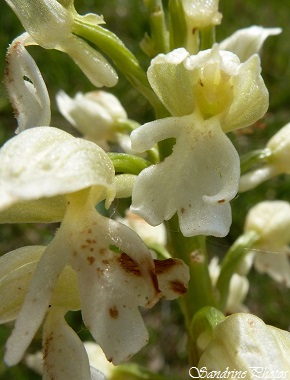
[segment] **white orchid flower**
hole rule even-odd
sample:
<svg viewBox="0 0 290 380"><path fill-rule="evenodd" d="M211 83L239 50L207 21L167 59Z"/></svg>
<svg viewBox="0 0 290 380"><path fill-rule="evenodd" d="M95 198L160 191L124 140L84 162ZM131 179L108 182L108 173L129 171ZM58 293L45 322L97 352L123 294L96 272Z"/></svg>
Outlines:
<svg viewBox="0 0 290 380"><path fill-rule="evenodd" d="M124 129L127 128L127 132L132 130L132 121L129 121L127 114L117 97L105 91L94 91L83 94L78 92L73 99L67 95L64 91L59 91L56 96L56 101L59 109L63 116L87 139L96 143L105 150L109 150L108 142L118 143L126 153L133 152L128 144L130 144L130 139L128 135L124 133Z"/></svg>
<svg viewBox="0 0 290 380"><path fill-rule="evenodd" d="M251 314L243 313L238 313L228 317L222 322L217 325L213 332L213 337L207 346L199 361L198 368L193 367L191 373L196 375L202 371L205 378L210 378L214 371L223 371L224 375L231 379L231 370L233 376L240 376L240 378L251 379L259 378L264 374L266 377L265 370L269 375L279 373L281 377L288 378L290 371L289 354L290 356L290 333L265 324L260 318ZM224 373L228 370L228 374Z"/></svg>
<svg viewBox="0 0 290 380"><path fill-rule="evenodd" d="M290 240L290 204L285 201L263 201L252 207L247 215L244 228L245 232L252 231L256 232L259 236L259 240L255 243L253 252L251 250L252 260L257 271L261 273L266 273L278 282L283 283L290 288L290 265L289 261L290 251L288 247Z"/></svg>
<svg viewBox="0 0 290 380"><path fill-rule="evenodd" d="M84 73L91 82L97 87L107 86L110 87L115 85L118 79L117 75L105 58L82 39L72 33L74 18L85 18L86 21L100 24L104 22L102 17L94 15L79 16L74 9L73 2L63 5L61 1L53 0L28 1L24 0L6 0L7 3L17 15L24 27L36 44L48 49L56 49L65 52L71 57Z"/></svg>
<svg viewBox="0 0 290 380"><path fill-rule="evenodd" d="M5 362L10 365L18 363L48 311L57 280L67 264L71 266L77 274L78 278L81 307L84 322L107 356L115 364L127 359L142 348L148 342L148 335L138 307L151 307L162 297L173 299L185 293L189 276L188 269L181 260L175 259L154 262L146 246L134 231L118 222L104 217L96 211L95 205L105 198L107 207L111 202L115 193L113 165L103 150L94 143L73 137L67 133L52 127L39 127L26 130L7 142L0 151L0 159L3 164L0 170L1 193L0 208L7 215L13 214L15 204L24 202L34 205L34 209L41 214L41 210L34 204L44 198L51 198L65 203L61 225L54 238L46 248L35 271L25 300L17 318L13 332L7 343ZM50 211L51 217L57 214L58 202ZM27 206L21 218L25 221Z"/></svg>
<svg viewBox="0 0 290 380"><path fill-rule="evenodd" d="M238 56L241 62L244 62L248 59L253 55L259 53L266 39L270 36L278 35L282 32L282 28L266 28L259 26L251 26L251 27L240 29L238 30L229 37L219 43L219 47L223 50L227 50L232 52Z"/></svg>
<svg viewBox="0 0 290 380"><path fill-rule="evenodd" d="M242 64L235 54L225 51L220 51L216 44L212 49L204 51L192 56L183 48L177 49L166 55L162 54L153 59L148 71L148 79L155 93L173 116L144 124L131 133L132 147L136 152L142 152L151 148L159 141L174 137L176 141L172 154L159 164L151 166L141 172L137 179L133 190L131 211L143 217L150 225L159 225L163 220L168 220L177 212L182 233L186 236L203 235L225 236L228 232L231 222L231 211L229 203L237 193L239 178L239 155L225 133L251 124L264 115L268 106L268 93L260 73L261 69L259 57L255 55Z"/></svg>
<svg viewBox="0 0 290 380"><path fill-rule="evenodd" d="M265 161L261 166L256 169L242 175L240 181L240 185L239 189L241 192L249 190L274 177L280 174L290 174L289 162L290 154L289 156L290 146L290 123L288 123L275 134L268 142L264 150L266 156Z"/></svg>

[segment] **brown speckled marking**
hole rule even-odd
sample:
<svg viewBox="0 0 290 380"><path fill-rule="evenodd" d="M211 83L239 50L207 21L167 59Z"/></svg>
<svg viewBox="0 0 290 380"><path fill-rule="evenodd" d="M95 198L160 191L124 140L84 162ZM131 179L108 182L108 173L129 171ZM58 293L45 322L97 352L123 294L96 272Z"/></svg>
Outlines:
<svg viewBox="0 0 290 380"><path fill-rule="evenodd" d="M99 254L102 255L106 253L106 248L100 248L99 250Z"/></svg>
<svg viewBox="0 0 290 380"><path fill-rule="evenodd" d="M219 202L220 204L225 202L225 199L220 199L222 200L218 200L218 204Z"/></svg>
<svg viewBox="0 0 290 380"><path fill-rule="evenodd" d="M116 306L114 306L109 309L109 313L112 319L118 319L119 313L119 312Z"/></svg>
<svg viewBox="0 0 290 380"><path fill-rule="evenodd" d="M182 295L186 293L187 289L183 283L178 280L174 281L170 281L170 286L171 288L174 292L179 294Z"/></svg>
<svg viewBox="0 0 290 380"><path fill-rule="evenodd" d="M119 256L118 260L121 266L127 273L131 273L137 276L141 276L141 273L139 268L135 261L130 258L126 253L121 253L120 258Z"/></svg>
<svg viewBox="0 0 290 380"><path fill-rule="evenodd" d="M92 256L88 256L87 259L88 263L91 265L95 262L96 258Z"/></svg>
<svg viewBox="0 0 290 380"><path fill-rule="evenodd" d="M172 258L168 258L170 259L162 260L154 260L156 272L157 275L160 274L168 272L176 265L176 260Z"/></svg>
<svg viewBox="0 0 290 380"><path fill-rule="evenodd" d="M185 212L185 208L182 207L181 210L180 210L183 215Z"/></svg>

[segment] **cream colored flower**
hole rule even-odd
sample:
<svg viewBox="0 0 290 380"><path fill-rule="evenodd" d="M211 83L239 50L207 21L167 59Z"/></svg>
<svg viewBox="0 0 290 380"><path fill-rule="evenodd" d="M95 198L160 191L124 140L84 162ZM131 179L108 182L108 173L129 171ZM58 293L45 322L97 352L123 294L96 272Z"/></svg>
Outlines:
<svg viewBox="0 0 290 380"><path fill-rule="evenodd" d="M260 59L255 55L244 63L240 63L238 57L232 53L220 50L216 44L212 49L200 52L192 56L184 49L177 49L166 55L161 54L152 61L148 71L148 79L155 92L172 116L145 124L131 132L132 149L140 153L151 148L158 142L172 137L176 139L172 154L159 164L151 166L140 173L133 189L131 210L142 217L152 225L159 225L163 220L168 220L177 212L182 233L186 236L203 235L225 236L228 232L231 222L231 211L229 202L237 193L239 178L239 156L225 133L251 124L265 113L268 106L268 93L260 74Z"/></svg>
<svg viewBox="0 0 290 380"><path fill-rule="evenodd" d="M256 169L249 172L241 176L239 188L241 192L249 190L274 177L280 174L290 174L289 160L290 156L289 154L290 148L290 123L288 123L275 134L268 142L264 150L265 156L265 162L260 166Z"/></svg>
<svg viewBox="0 0 290 380"><path fill-rule="evenodd" d="M132 130L132 126L136 127L138 124L129 120L125 110L119 101L114 95L104 91L94 91L86 93L77 93L74 98L69 97L65 92L61 91L56 96L57 105L63 116L87 139L96 143L107 151L109 147L108 143L118 143L123 150L128 153L132 153L131 145L128 132Z"/></svg>
<svg viewBox="0 0 290 380"><path fill-rule="evenodd" d="M289 261L290 251L288 245L290 242L290 206L288 202L282 201L265 201L259 203L251 209L247 215L244 228L245 232L252 231L256 232L260 238L255 244L251 253L255 268L261 273L267 273L275 280L284 284L288 287L290 287L290 265Z"/></svg>

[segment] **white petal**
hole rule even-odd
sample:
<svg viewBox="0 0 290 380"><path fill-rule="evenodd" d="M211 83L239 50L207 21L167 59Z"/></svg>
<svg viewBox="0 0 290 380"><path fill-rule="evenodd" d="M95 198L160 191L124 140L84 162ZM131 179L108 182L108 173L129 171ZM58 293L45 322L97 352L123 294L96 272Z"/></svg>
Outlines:
<svg viewBox="0 0 290 380"><path fill-rule="evenodd" d="M259 241L255 244L255 248L279 252L281 248L289 244L290 240L290 206L289 202L276 200L274 201L264 201L257 204L251 208L247 215L244 228L245 232L250 231L256 232L259 236Z"/></svg>
<svg viewBox="0 0 290 380"><path fill-rule="evenodd" d="M76 36L72 35L60 45L59 44L58 49L67 53L76 63L91 82L91 83L97 87L108 86L106 87L111 87L117 85L118 77L115 71L112 67L103 56L89 45L83 40Z"/></svg>
<svg viewBox="0 0 290 380"><path fill-rule="evenodd" d="M228 50L238 55L241 61L242 62L246 61L250 56L259 52L264 42L269 36L276 35L280 34L283 30L279 28L265 28L258 26L252 26L248 28L241 29L237 31L229 37L222 41L219 45L221 50Z"/></svg>
<svg viewBox="0 0 290 380"><path fill-rule="evenodd" d="M82 342L70 326L69 327L64 318L64 310L57 308L49 311L44 327L43 340L43 356L44 360L43 367L44 372L43 377L44 380L58 379L67 380L76 379L85 380L90 379L90 369L88 357Z"/></svg>
<svg viewBox="0 0 290 380"><path fill-rule="evenodd" d="M202 0L196 1L188 0L184 0L182 2L186 19L188 24L192 28L204 28L220 24L222 15L218 10L218 0Z"/></svg>
<svg viewBox="0 0 290 380"><path fill-rule="evenodd" d="M229 109L221 119L221 123L225 132L228 132L240 128L248 126L252 124L265 115L269 105L269 94L262 77L261 76L261 69L260 60L258 55L254 55L244 63L240 65L237 74L232 79L233 89L234 93L232 102Z"/></svg>
<svg viewBox="0 0 290 380"><path fill-rule="evenodd" d="M268 251L257 252L255 256L254 265L255 269L260 273L266 273L272 278L276 281L281 283L290 288L290 267L288 254L287 247L286 250L282 250L279 252L266 252Z"/></svg>
<svg viewBox="0 0 290 380"><path fill-rule="evenodd" d="M98 368L106 377L110 378L111 374L112 373L115 366L112 363L108 362L101 347L96 343L92 341L86 341L88 342L84 342L84 346L87 352L89 359L90 365L95 368Z"/></svg>
<svg viewBox="0 0 290 380"><path fill-rule="evenodd" d="M115 364L127 359L142 348L148 342L148 334L137 306L150 306L158 300L159 292L156 277L154 277L154 263L147 248L139 237L127 227L114 221L97 215L94 210L94 221L86 214L86 221L78 235L74 234L79 248L72 257L72 265L79 275L79 279L83 318L84 322L104 351L108 359ZM126 253L118 254L109 250L109 245L114 245Z"/></svg>
<svg viewBox="0 0 290 380"><path fill-rule="evenodd" d="M39 127L26 130L6 143L0 151L0 159L2 163L0 170L0 181L1 185L0 192L0 209L5 209L20 201L35 200L44 197L52 197L74 192L92 186L101 186L106 192L111 201L115 191L113 183L114 169L112 164L105 152L94 143L76 138L65 132L51 127Z"/></svg>
<svg viewBox="0 0 290 380"><path fill-rule="evenodd" d="M261 184L277 175L278 173L275 166L270 165L266 165L268 166L251 171L241 176L240 181L239 187L239 191L242 192L247 191L253 189Z"/></svg>
<svg viewBox="0 0 290 380"><path fill-rule="evenodd" d="M5 0L16 14L26 30L39 45L45 48L55 48L63 40L67 39L71 32L73 20L73 15L56 0L51 0L48 2L44 0L40 0L36 2L32 1L18 0Z"/></svg>
<svg viewBox="0 0 290 380"><path fill-rule="evenodd" d="M50 125L50 120L51 116L50 109L50 101L46 86L39 70L35 62L26 50L24 46L25 40L25 35L22 35L12 42L8 50L6 60L6 76L5 81L18 123L17 133L32 127Z"/></svg>
<svg viewBox="0 0 290 380"><path fill-rule="evenodd" d="M152 148L157 142L173 137L177 137L181 133L180 129L181 119L178 117L169 117L167 118L159 119L145 124L137 128L132 132L130 136L132 144L132 149L137 152L143 152Z"/></svg>
<svg viewBox="0 0 290 380"><path fill-rule="evenodd" d="M227 367L239 371L247 371L250 376L248 379L260 376L257 372L253 375L253 368L260 368L265 369L270 372L275 370L279 374L284 371L285 376L290 370L289 358L290 352L290 334L288 332L265 325L263 321L257 317L250 314L242 313L240 314L234 314L228 317L215 328L213 338L206 348L199 362L199 367L206 366L207 371L219 370L224 371Z"/></svg>
<svg viewBox="0 0 290 380"><path fill-rule="evenodd" d="M167 259L165 260L154 260L158 282L159 287L162 293L162 296L168 300L172 300L177 298L185 294L187 290L189 279L190 279L189 270L185 263L181 260L177 259Z"/></svg>
<svg viewBox="0 0 290 380"><path fill-rule="evenodd" d="M90 368L91 380L105 380L107 379L103 373L97 369L91 366Z"/></svg>
<svg viewBox="0 0 290 380"><path fill-rule="evenodd" d="M0 257L0 293L1 297L0 314L0 323L4 323L16 319L25 297L31 282L33 274L40 258L46 248L43 246L30 246L17 249Z"/></svg>
<svg viewBox="0 0 290 380"><path fill-rule="evenodd" d="M166 55L162 54L159 55L151 61L151 64L148 70L148 79L153 89L159 98L172 115L176 116L180 116L192 113L194 104L193 93L192 88L194 79L189 70L185 68L184 61L189 57L189 53L184 48L180 48L173 51Z"/></svg>
<svg viewBox="0 0 290 380"><path fill-rule="evenodd" d="M133 190L131 210L152 225L158 225L164 220L168 220L178 211L181 231L186 236L191 236L201 234L219 236L225 236L228 232L231 222L231 214L228 202L236 195L239 177L239 158L235 149L220 127L217 119L211 119L203 121L192 115L180 118L179 125L182 131L176 141L172 155L166 158L164 162L146 169L141 172L137 179Z"/></svg>
<svg viewBox="0 0 290 380"><path fill-rule="evenodd" d="M58 278L68 261L67 255L68 253L62 238L59 232L46 249L39 262L37 269L34 274L31 284L23 305L16 321L14 329L6 344L6 351L4 359L7 365L11 366L17 364L21 359L43 320L46 313ZM60 255L58 250L62 250Z"/></svg>

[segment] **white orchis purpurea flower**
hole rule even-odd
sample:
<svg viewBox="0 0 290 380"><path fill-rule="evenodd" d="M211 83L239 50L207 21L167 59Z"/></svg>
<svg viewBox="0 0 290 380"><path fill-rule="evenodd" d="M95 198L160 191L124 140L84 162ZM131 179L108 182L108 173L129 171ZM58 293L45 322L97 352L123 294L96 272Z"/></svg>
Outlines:
<svg viewBox="0 0 290 380"><path fill-rule="evenodd" d="M266 378L265 372L271 375L276 373L283 374L283 378L288 378L290 371L290 364L289 360L290 350L290 333L286 331L265 324L261 319L254 315L245 313L238 313L230 316L216 326L213 332L213 337L207 346L200 359L198 366L201 371L202 368L208 372L213 371L238 371L246 371L243 378L250 380L261 377L261 373ZM227 378L238 378L237 375Z"/></svg>
<svg viewBox="0 0 290 380"><path fill-rule="evenodd" d="M199 235L225 236L228 232L231 222L231 211L229 202L237 193L239 178L239 155L225 133L251 124L264 115L268 106L268 93L260 73L261 69L259 57L255 55L244 63L240 63L238 57L231 52L220 51L216 44L212 49L200 52L192 56L183 48L177 49L166 55L162 54L153 59L148 71L148 79L155 92L172 116L145 124L133 131L131 137L133 151L142 152L153 147L159 141L174 137L176 141L172 154L162 162L143 170L136 180L132 197L132 211L142 217L150 224L157 225L170 218L177 212L182 233L186 236Z"/></svg>
<svg viewBox="0 0 290 380"><path fill-rule="evenodd" d="M7 343L5 361L9 366L18 363L36 332L49 308L57 280L67 264L77 272L82 314L84 322L109 359L116 364L127 359L142 348L147 343L148 335L138 307L152 307L161 296L171 300L185 293L189 276L188 269L181 260L173 259L154 262L147 247L136 233L122 224L103 216L96 211L95 205L106 198L107 207L114 196L114 169L110 160L103 150L92 142L75 138L67 133L52 127L39 127L26 130L6 143L0 151L0 159L3 164L0 171L1 194L0 201L0 210L10 209L10 215L16 203L25 201L33 204L43 198L63 197L66 203L61 225L54 238L46 248L35 271L26 298L17 318L13 332ZM52 208L51 215L55 215L56 211Z"/></svg>
<svg viewBox="0 0 290 380"><path fill-rule="evenodd" d="M282 32L282 28L266 28L259 26L253 26L238 30L229 37L219 43L220 49L230 51L236 54L242 62L243 62L250 58L254 54L259 53L265 40L270 36L278 35Z"/></svg>
<svg viewBox="0 0 290 380"><path fill-rule="evenodd" d="M226 304L225 309L225 314L231 314L241 312L247 312L248 308L243 304L243 300L244 301L249 289L249 283L248 279L244 276L234 273L232 276L229 287L229 293ZM213 286L215 286L220 273L220 266L218 262L218 257L213 257L209 264L209 272L211 280Z"/></svg>
<svg viewBox="0 0 290 380"><path fill-rule="evenodd" d="M182 0L182 3L185 15L186 22L188 27L191 31L192 34L192 28L204 28L220 24L222 18L222 14L218 10L218 6L219 0Z"/></svg>
<svg viewBox="0 0 290 380"><path fill-rule="evenodd" d="M251 253L255 268L261 273L267 273L275 280L284 284L288 287L290 287L290 266L289 259L290 251L288 245L290 242L290 204L285 201L265 201L259 203L251 209L247 215L244 228L245 232L252 231L256 232L259 236L259 240L254 244L254 249Z"/></svg>
<svg viewBox="0 0 290 380"><path fill-rule="evenodd" d="M81 69L90 81L97 87L106 86L110 87L115 85L118 79L117 75L111 66L101 54L93 49L91 46L82 39L72 33L74 18L82 19L89 23L95 23L100 24L104 22L101 16L91 15L79 16L76 12L73 6L73 2L68 3L63 1L51 0L28 1L26 0L6 0L7 3L17 15L24 27L36 44L48 49L56 49L67 53Z"/></svg>
<svg viewBox="0 0 290 380"><path fill-rule="evenodd" d="M5 82L18 124L17 133L32 127L50 125L51 114L50 107L50 101L46 86L39 70L35 62L24 47L29 44L30 38L28 34L24 33L12 42L8 49L6 57L6 69Z"/></svg>
<svg viewBox="0 0 290 380"><path fill-rule="evenodd" d="M96 143L104 149L109 150L108 142L118 143L124 151L128 151L128 142L130 143L130 139L128 135L124 133L124 129L132 130L132 123L128 119L127 113L119 101L114 95L104 91L94 91L86 93L77 93L74 98L69 97L65 92L61 91L56 96L56 101L59 109L63 116L87 139Z"/></svg>
<svg viewBox="0 0 290 380"><path fill-rule="evenodd" d="M275 134L268 142L264 150L265 156L265 162L261 166L256 169L242 175L240 181L240 185L239 189L241 192L249 190L274 177L281 174L290 174L289 160L290 158L290 123L288 123Z"/></svg>

